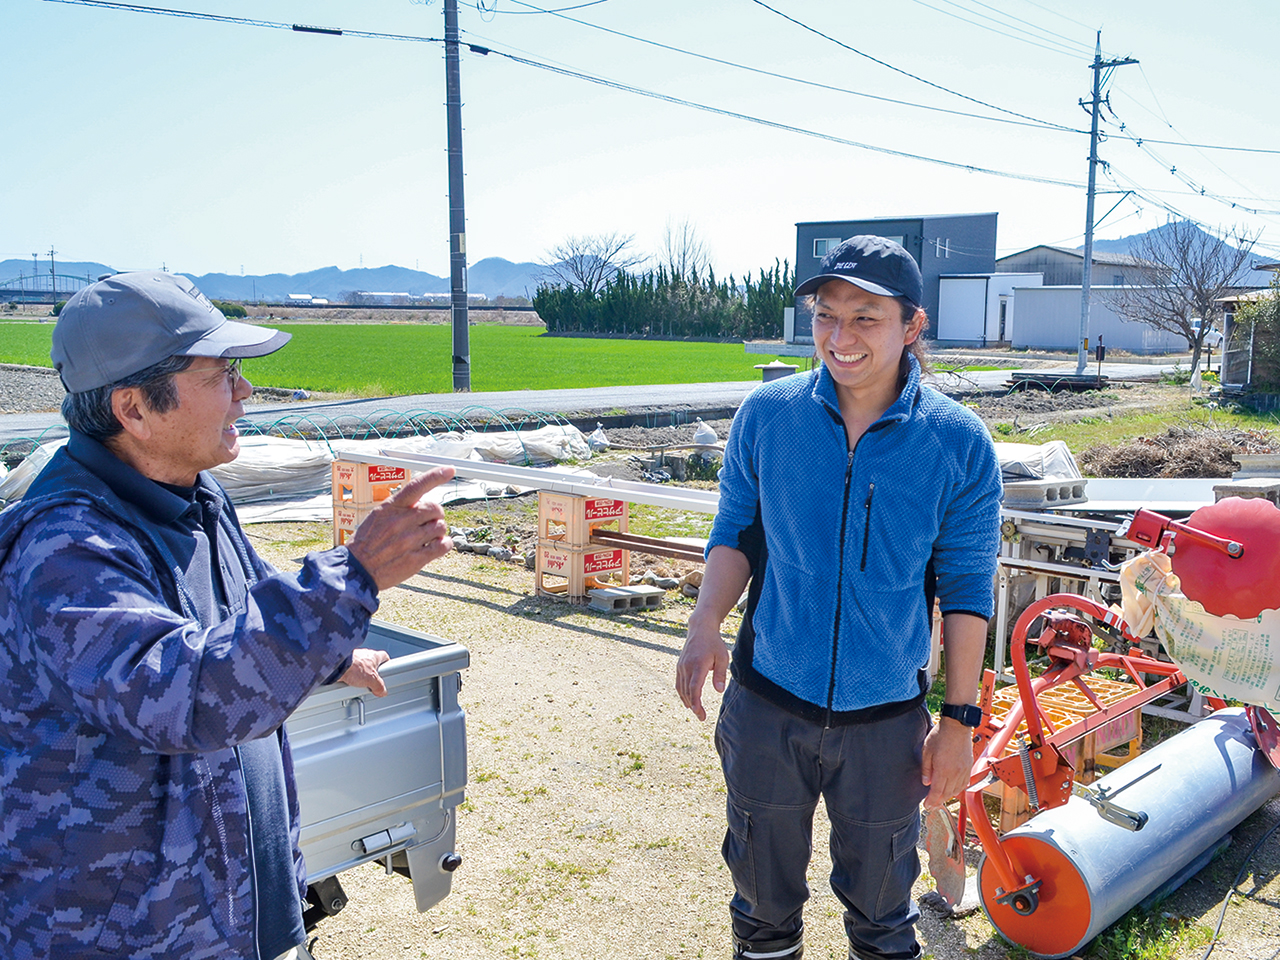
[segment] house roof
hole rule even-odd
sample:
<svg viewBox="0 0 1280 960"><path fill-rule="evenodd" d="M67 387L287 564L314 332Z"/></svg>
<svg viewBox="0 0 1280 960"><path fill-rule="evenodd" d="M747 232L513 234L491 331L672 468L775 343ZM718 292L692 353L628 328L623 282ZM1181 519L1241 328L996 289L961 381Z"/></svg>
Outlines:
<svg viewBox="0 0 1280 960"><path fill-rule="evenodd" d="M1122 266L1144 266L1146 262L1141 259L1127 254L1122 254L1094 251L1092 260L1096 264L1104 264ZM1081 251L1071 248L1043 244L999 258L996 262L1001 263L1037 250L1049 250L1084 261L1084 257Z"/></svg>

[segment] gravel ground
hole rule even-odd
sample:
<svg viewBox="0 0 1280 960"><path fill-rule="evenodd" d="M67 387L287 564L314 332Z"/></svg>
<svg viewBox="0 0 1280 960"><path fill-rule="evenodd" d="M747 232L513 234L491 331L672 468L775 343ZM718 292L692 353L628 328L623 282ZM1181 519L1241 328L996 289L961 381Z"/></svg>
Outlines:
<svg viewBox="0 0 1280 960"><path fill-rule="evenodd" d="M7 364L0 364L0 414L44 412L56 412L60 407L65 391L57 374L53 369Z"/></svg>
<svg viewBox="0 0 1280 960"><path fill-rule="evenodd" d="M58 412L66 392L55 370L47 368L0 363L0 414ZM252 399L254 403L283 402L293 399L290 391L273 388L255 388ZM322 395L316 394L313 399L324 399Z"/></svg>

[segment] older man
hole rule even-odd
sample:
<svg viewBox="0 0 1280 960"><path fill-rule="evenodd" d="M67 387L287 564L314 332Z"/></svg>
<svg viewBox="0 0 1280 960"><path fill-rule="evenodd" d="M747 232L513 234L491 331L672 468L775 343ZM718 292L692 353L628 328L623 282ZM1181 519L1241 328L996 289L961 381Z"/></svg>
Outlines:
<svg viewBox="0 0 1280 960"><path fill-rule="evenodd" d="M305 954L301 906L306 874L298 848L298 810L284 720L316 685L337 679L386 693L376 669L387 655L359 648L381 591L409 577L451 548L441 509L418 499L452 472L438 469L411 482L366 519L347 546L308 555L297 574L278 574L254 553L222 488L205 471L238 456L237 421L253 388L240 372L241 359L266 355L284 346L289 334L228 320L185 279L161 272L116 275L84 288L66 303L54 332L52 358L69 393L62 407L71 438L34 482L23 501L0 514L0 950L8 960L93 957L274 958Z"/></svg>
<svg viewBox="0 0 1280 960"><path fill-rule="evenodd" d="M800 960L814 809L821 795L831 822L832 888L844 907L852 960L918 960L911 887L918 873L919 803L938 807L966 785L972 758L971 730L982 716L976 706L998 543L1000 475L991 437L975 415L921 383L922 279L916 262L898 242L861 235L838 245L796 295L811 298L818 371L765 384L746 399L734 419L720 477L720 506L710 535L706 573L677 670L676 687L684 704L703 720L702 690L709 671L722 692L730 659L719 626L750 581L748 608L732 656L733 680L722 703L715 736L726 780L728 827L722 849L737 891L730 904L736 957ZM924 705L932 606L936 594L945 620L947 702L935 727Z"/></svg>

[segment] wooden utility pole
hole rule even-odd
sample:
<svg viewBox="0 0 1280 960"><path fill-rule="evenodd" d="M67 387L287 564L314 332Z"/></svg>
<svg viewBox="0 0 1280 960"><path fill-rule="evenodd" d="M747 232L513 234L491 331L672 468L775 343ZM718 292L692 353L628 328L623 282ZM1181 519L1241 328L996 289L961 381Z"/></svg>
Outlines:
<svg viewBox="0 0 1280 960"><path fill-rule="evenodd" d="M1103 99L1101 95L1102 71L1118 66L1138 63L1137 59L1129 58L1104 61L1101 56L1100 35L1099 30L1096 39L1095 56L1090 68L1094 71L1091 103L1091 130L1083 269L1082 276L1082 301L1076 375L1084 374L1089 349L1088 341L1090 310L1094 215L1099 135L1099 112Z"/></svg>
<svg viewBox="0 0 1280 960"><path fill-rule="evenodd" d="M457 0L443 0L445 27L445 49L449 210L452 337L452 371L454 392L471 390L468 309L465 210L464 202L459 37Z"/></svg>

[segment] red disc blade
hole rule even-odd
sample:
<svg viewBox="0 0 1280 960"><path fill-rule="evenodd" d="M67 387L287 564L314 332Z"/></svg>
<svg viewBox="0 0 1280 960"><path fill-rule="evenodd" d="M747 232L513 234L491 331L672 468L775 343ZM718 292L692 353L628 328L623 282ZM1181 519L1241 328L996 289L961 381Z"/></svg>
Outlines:
<svg viewBox="0 0 1280 960"><path fill-rule="evenodd" d="M1187 522L1189 526L1244 545L1244 555L1236 559L1215 548L1194 542L1185 536L1175 536L1171 563L1186 596L1199 602L1207 612L1219 616L1230 614L1245 620L1256 617L1262 610L1280 608L1280 509L1265 499L1230 497L1195 511Z"/></svg>

